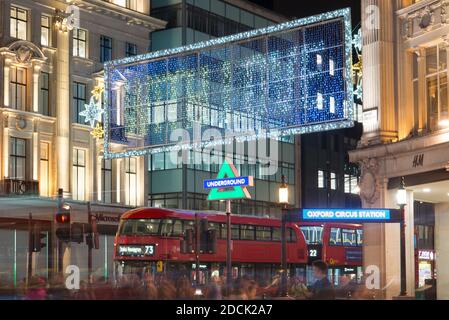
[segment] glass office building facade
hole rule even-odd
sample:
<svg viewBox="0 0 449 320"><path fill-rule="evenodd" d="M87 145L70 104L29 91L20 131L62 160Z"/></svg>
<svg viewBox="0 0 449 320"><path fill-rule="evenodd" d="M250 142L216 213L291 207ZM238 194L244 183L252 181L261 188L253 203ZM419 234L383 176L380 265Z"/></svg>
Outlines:
<svg viewBox="0 0 449 320"><path fill-rule="evenodd" d="M224 1L214 0L189 0L185 1L167 0L152 1L152 16L168 22L166 29L157 31L151 33L151 51L155 51L178 47L254 29L266 27L283 21L283 19L264 9L258 7L257 12L267 12L266 16L254 14L246 2L233 1L233 4ZM161 153L148 156L149 180L149 192L148 205L153 207L180 208L196 210L225 210L224 203L206 201L208 191L203 189L203 180L215 178L219 170L219 166L209 161L211 154L191 151L190 160L187 164L176 163L172 161L169 153ZM268 176L261 175L263 164L248 157L248 147L246 143L243 152L234 152L232 156L237 169L241 175L252 175L255 179L255 186L248 189L253 199L233 202L232 212L238 214L251 214L276 216L280 211L277 196L282 174L287 178L293 202L295 202L296 188L296 160L294 138L288 138L280 142L278 148L278 163L279 169L276 174Z"/></svg>

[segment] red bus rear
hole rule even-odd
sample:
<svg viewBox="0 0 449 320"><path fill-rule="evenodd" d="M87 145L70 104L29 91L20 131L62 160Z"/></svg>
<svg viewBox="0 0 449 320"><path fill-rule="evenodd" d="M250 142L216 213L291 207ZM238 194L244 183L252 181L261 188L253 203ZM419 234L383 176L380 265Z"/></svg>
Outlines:
<svg viewBox="0 0 449 320"><path fill-rule="evenodd" d="M142 273L173 275L187 275L194 279L196 274L196 256L194 251L191 238L195 239L195 224L206 220L209 234L216 234L215 239L209 239L214 244L199 254L199 269L200 283L205 283L213 274L221 276L225 274L226 256L226 214L214 212L198 212L152 208L141 208L126 213L122 217L115 241L114 252L116 277L129 273ZM260 283L268 283L274 274L279 271L281 256L281 220L235 215L232 218L232 251L233 277L246 276L256 279ZM291 274L304 274L306 265L308 261L307 247L303 234L297 225L293 223L287 223L287 257Z"/></svg>

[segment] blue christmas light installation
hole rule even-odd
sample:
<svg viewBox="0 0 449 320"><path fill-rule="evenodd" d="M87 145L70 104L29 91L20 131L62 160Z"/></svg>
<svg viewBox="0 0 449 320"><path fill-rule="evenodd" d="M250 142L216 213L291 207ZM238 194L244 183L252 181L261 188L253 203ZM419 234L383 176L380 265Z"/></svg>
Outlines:
<svg viewBox="0 0 449 320"><path fill-rule="evenodd" d="M109 62L105 66L105 99L107 108L105 114L105 158L111 158L135 156L182 149L193 149L222 144L265 138L279 139L285 136L351 127L353 123L353 90L351 69L352 61L352 32L350 8L336 11L178 48L160 51ZM231 132L235 137L213 141L197 139L187 145L179 146L170 140L170 135L176 128L186 129L192 137L196 126L200 126L200 138L205 130L214 128L224 135ZM126 151L114 153L110 150L111 143L125 146Z"/></svg>

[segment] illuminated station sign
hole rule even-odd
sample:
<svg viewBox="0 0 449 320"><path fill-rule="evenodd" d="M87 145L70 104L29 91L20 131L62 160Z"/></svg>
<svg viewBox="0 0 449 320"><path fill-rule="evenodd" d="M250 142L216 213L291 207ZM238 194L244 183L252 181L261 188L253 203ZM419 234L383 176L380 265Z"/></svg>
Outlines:
<svg viewBox="0 0 449 320"><path fill-rule="evenodd" d="M303 209L299 211L300 220L305 221L337 222L369 223L395 223L400 222L400 216L401 218L400 210L392 209Z"/></svg>

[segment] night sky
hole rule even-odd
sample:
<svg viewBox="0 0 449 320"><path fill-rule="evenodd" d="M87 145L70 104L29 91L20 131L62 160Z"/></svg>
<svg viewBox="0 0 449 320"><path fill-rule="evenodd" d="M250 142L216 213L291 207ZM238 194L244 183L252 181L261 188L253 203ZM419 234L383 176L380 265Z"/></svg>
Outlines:
<svg viewBox="0 0 449 320"><path fill-rule="evenodd" d="M353 19L353 27L356 27L360 21L360 0L249 0L251 1L275 11L288 17L295 18L305 17L320 13L334 10L346 7L351 7Z"/></svg>

